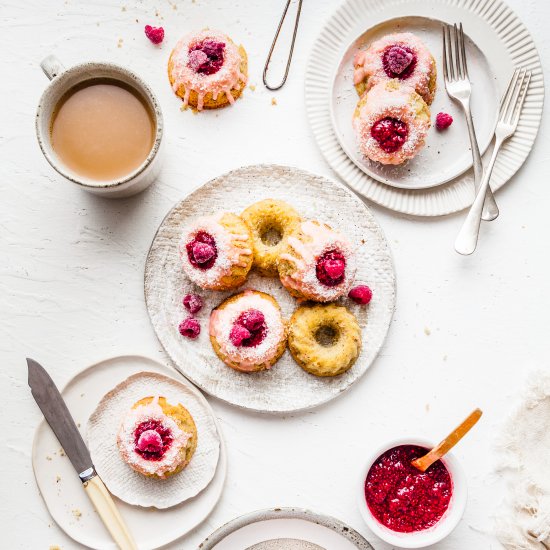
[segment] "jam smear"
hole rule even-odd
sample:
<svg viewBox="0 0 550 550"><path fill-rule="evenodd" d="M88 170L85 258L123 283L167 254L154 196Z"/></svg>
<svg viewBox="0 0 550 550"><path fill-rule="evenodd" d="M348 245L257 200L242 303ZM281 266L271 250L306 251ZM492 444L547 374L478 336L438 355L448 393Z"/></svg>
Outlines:
<svg viewBox="0 0 550 550"><path fill-rule="evenodd" d="M219 71L223 64L224 58L225 43L210 39L205 40L196 44L189 49L188 58L188 66L197 73L208 75L212 75Z"/></svg>
<svg viewBox="0 0 550 550"><path fill-rule="evenodd" d="M255 309L251 309L241 313L235 322L230 335L230 339L235 346L250 347L256 347L264 340L267 334L267 327L263 313Z"/></svg>
<svg viewBox="0 0 550 550"><path fill-rule="evenodd" d="M378 143L382 150L383 150L387 153L392 153L400 149L406 141L408 134L408 125L404 122L398 119L390 117L385 117L374 124L371 129L371 135Z"/></svg>
<svg viewBox="0 0 550 550"><path fill-rule="evenodd" d="M170 430L162 425L159 420L152 419L141 423L137 427L134 432L134 443L135 451L145 459L151 461L160 461L171 445L173 438ZM151 434L146 432L155 431L160 437L160 446L157 439Z"/></svg>
<svg viewBox="0 0 550 550"><path fill-rule="evenodd" d="M345 275L346 260L343 254L339 250L335 249L336 250L330 250L324 253L317 259L316 266L316 274L317 278L323 285L331 287L335 286L343 282Z"/></svg>
<svg viewBox="0 0 550 550"><path fill-rule="evenodd" d="M385 49L382 55L382 62L385 73L390 78L407 79L413 72L417 62L417 58L413 50L407 46L402 44L389 46Z"/></svg>
<svg viewBox="0 0 550 550"><path fill-rule="evenodd" d="M203 270L211 268L214 264L218 254L214 238L209 234L203 231L198 232L193 240L186 244L186 249L189 261L193 266Z"/></svg>
<svg viewBox="0 0 550 550"><path fill-rule="evenodd" d="M377 458L368 473L365 483L365 497L371 513L381 524L394 531L410 533L427 529L435 525L441 518L448 508L452 493L452 482L449 472L440 459L423 473L412 465L411 461L427 453L428 449L415 445L402 445L390 449Z"/></svg>

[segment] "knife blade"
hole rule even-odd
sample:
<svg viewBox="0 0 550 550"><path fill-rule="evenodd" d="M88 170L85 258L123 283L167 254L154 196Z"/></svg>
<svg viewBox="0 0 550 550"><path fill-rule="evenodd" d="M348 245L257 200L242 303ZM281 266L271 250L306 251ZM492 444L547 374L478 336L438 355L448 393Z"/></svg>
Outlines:
<svg viewBox="0 0 550 550"><path fill-rule="evenodd" d="M28 371L28 381L32 395L80 478L84 488L104 524L118 546L122 550L136 550L137 546L122 517L117 509L112 497L96 472L89 452L75 423L57 387L45 369L37 362L27 357Z"/></svg>
<svg viewBox="0 0 550 550"><path fill-rule="evenodd" d="M33 359L27 358L28 370L28 383L31 389L31 393L76 471L84 482L83 476L89 478L93 476L95 472L90 454L74 421L57 387L45 369Z"/></svg>

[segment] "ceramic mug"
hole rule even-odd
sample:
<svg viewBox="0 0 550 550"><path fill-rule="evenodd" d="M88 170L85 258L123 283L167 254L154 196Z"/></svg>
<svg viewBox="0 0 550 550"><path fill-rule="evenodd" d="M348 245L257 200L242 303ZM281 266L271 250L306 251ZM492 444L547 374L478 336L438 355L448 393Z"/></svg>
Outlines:
<svg viewBox="0 0 550 550"><path fill-rule="evenodd" d="M127 197L139 193L148 187L156 178L160 169L161 157L160 152L163 134L163 118L159 103L149 86L138 76L126 68L106 62L87 62L66 69L55 56L50 55L41 62L41 67L51 82L44 91L39 102L36 118L36 131L39 144L44 155L53 168L67 180L92 193L111 198ZM73 87L85 81L96 78L110 78L132 87L141 95L146 102L153 116L156 129L153 146L147 157L139 167L125 176L109 181L99 181L84 177L68 168L56 154L52 147L50 134L52 115L60 99Z"/></svg>

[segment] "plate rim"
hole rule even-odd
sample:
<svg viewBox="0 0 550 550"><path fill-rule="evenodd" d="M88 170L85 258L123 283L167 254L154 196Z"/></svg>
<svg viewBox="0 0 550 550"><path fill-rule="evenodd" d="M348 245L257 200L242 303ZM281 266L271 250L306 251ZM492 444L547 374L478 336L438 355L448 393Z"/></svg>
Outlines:
<svg viewBox="0 0 550 550"><path fill-rule="evenodd" d="M338 398L349 391L351 387L361 380L376 360L387 339L395 312L397 295L397 280L393 253L382 227L378 222L374 214L365 202L362 197L345 184L332 177L317 173L292 165L284 165L273 163L258 163L238 167L227 171L197 186L174 204L160 222L155 232L145 259L144 274L144 291L145 303L148 317L156 337L174 368L184 377L206 394L222 402L244 411L270 415L280 416L291 413L300 413L311 410L324 405ZM369 365L362 374L342 391L312 405L295 408L271 410L257 408L234 402L214 394L200 384L191 376L183 371L164 345L159 336L150 313L147 296L147 285L149 266L149 258L155 241L161 228L174 211L181 203L203 187L217 180L242 171L252 169L267 169L281 169L299 172L326 179L341 189L347 194L360 202L362 206L373 218L379 231L383 237L391 266L392 282L393 291L392 295L391 314L384 336Z"/></svg>
<svg viewBox="0 0 550 550"><path fill-rule="evenodd" d="M207 520L218 504L224 491L227 479L227 448L220 424L210 404L199 388L184 376L185 381L193 391L197 393L211 412L214 422L220 438L220 453L217 467L223 474L219 492L211 508L202 519L172 540L162 542L149 547L153 550L162 548L183 538ZM40 432L44 429L51 429L43 416L35 428L32 439L31 454L31 464L37 489L49 515L61 531L72 540L88 548L100 548L91 544L91 540L86 542L76 538L64 528L52 511L52 507L44 496L39 480L37 461L38 461L36 445ZM74 373L62 386L57 388L62 395L79 376L103 363L115 360L124 359L147 360L166 370L174 370L178 375L183 376L180 372L152 357L140 354L127 354L110 356L97 360ZM216 472L214 476L205 489L210 485L216 476ZM130 506L142 509L144 508L126 503ZM202 491L193 498L200 497ZM162 513L163 509L156 509L156 511ZM116 546L113 541L112 549Z"/></svg>
<svg viewBox="0 0 550 550"><path fill-rule="evenodd" d="M257 510L236 517L217 528L216 530L205 538L199 546L203 550L212 550L229 535L248 525L264 521L280 519L299 519L311 522L328 528L340 534L349 541L353 543L360 550L375 550L370 542L356 530L342 521L332 516L312 511L306 508L296 507L278 507Z"/></svg>
<svg viewBox="0 0 550 550"><path fill-rule="evenodd" d="M328 16L316 37L307 59L304 83L304 97L309 125L318 148L329 167L351 188L362 197L379 205L390 211L417 217L439 217L462 211L471 205L474 194L452 181L433 188L414 190L405 190L388 186L377 181L364 174L347 156L340 146L332 130L327 96L330 85L327 81L327 74L333 74L326 67L316 68L321 55L326 51L328 41L336 59L330 58L330 63L337 63L345 40L334 43L335 26L345 30L340 34L348 35L350 28L354 28L350 20L356 20L358 13L367 16L397 6L419 4L420 0L396 0L388 5L372 0L346 0ZM502 0L480 0L473 3L468 0L425 0L421 4L462 11L493 29L499 42L503 45L512 64L516 62L520 54L512 55L518 48L509 45L501 36L502 21L507 21L506 27L512 27L514 37L520 35L528 44L529 57L522 64L531 66L537 76L531 83L534 113L530 113L526 118L526 127L532 128L532 132L511 150L503 149L495 167L492 182L495 191L505 185L521 168L534 147L540 128L543 113L545 89L540 54L530 31L512 8ZM498 18L496 25L492 18Z"/></svg>
<svg viewBox="0 0 550 550"><path fill-rule="evenodd" d="M332 84L329 87L329 105L331 125L335 136L341 149L351 161L362 173L375 180L379 183L388 187L406 191L406 190L419 191L431 189L452 183L456 179L463 175L473 167L473 158L466 166L453 176L443 181L429 185L418 186L402 185L396 183L385 181L376 176L374 172L366 172L357 162L353 155L349 154L337 130L336 116L334 106L334 99L336 78L342 63L343 57L338 65L333 69L331 79ZM344 51L344 56L348 53L355 43L360 40L362 36L379 26L387 24L397 20L403 20L409 18L428 19L435 23L444 23L440 18L418 15L413 16L399 16L390 18L371 26L358 35L348 43ZM490 138L484 147L480 147L482 157L486 153L493 141L495 131L498 120L498 113L494 118L491 128ZM466 32L465 34L480 52L483 52ZM428 105L431 111L432 105Z"/></svg>

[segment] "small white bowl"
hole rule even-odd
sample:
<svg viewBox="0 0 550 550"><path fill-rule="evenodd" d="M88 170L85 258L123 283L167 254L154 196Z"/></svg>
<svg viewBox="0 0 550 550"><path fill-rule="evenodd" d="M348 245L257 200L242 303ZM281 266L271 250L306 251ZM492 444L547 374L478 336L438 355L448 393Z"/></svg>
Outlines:
<svg viewBox="0 0 550 550"><path fill-rule="evenodd" d="M449 452L442 460L450 474L452 485L452 496L447 510L440 520L432 527L425 530L409 533L403 533L390 530L379 522L373 515L366 502L364 487L368 472L378 457L390 449L402 445L418 445L430 449L434 446L431 442L418 438L402 438L389 442L370 453L361 472L361 477L358 484L357 499L360 512L369 529L382 540L394 546L401 548L423 548L434 544L440 541L450 534L462 518L465 509L467 498L467 482L465 473L455 457Z"/></svg>

